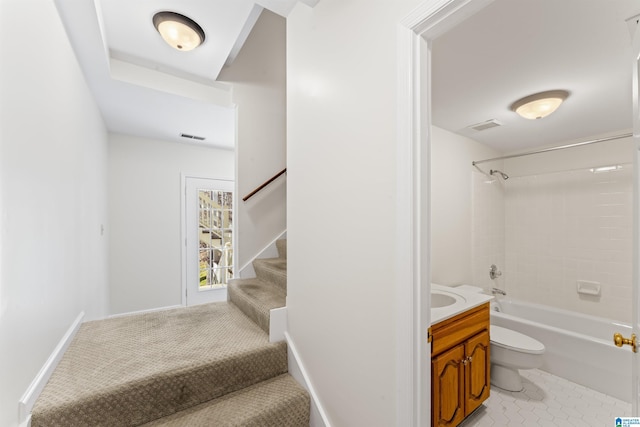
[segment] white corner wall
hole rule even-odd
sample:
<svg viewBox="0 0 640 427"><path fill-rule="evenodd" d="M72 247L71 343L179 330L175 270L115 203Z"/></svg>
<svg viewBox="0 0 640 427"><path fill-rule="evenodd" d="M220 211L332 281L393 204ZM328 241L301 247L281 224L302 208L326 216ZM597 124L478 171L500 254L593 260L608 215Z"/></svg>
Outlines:
<svg viewBox="0 0 640 427"><path fill-rule="evenodd" d="M234 180L234 151L213 148L191 144L183 144L110 133L108 150L109 168L109 220L111 225L109 255L110 295L110 314L118 314L179 305L182 303L181 224L181 174L209 178Z"/></svg>
<svg viewBox="0 0 640 427"><path fill-rule="evenodd" d="M2 0L0 7L0 231L0 426L12 427L18 426L18 401L63 336L81 312L86 312L85 321L105 317L107 309L107 239L101 227L108 229L106 206L106 156L107 134L96 105L86 85L53 3L47 0ZM19 43L15 43L15 34L24 34L24 28L33 28Z"/></svg>
<svg viewBox="0 0 640 427"><path fill-rule="evenodd" d="M420 2L416 0L383 1L354 0L347 2L321 1L313 8L298 4L287 18L287 159L289 175L287 184L288 288L287 300L289 332L333 427L352 426L385 427L395 425L397 408L397 326L395 273L397 144L396 130L397 92L397 33L399 22Z"/></svg>
<svg viewBox="0 0 640 427"><path fill-rule="evenodd" d="M449 131L433 126L432 130L431 151L432 182L431 189L432 240L431 271L433 283L445 285L474 284L474 275L478 278L477 269L474 263L474 248L479 242L474 243L473 232L474 220L479 227L478 219L492 219L487 215L474 217L474 182L484 175L471 165L472 161L501 156L499 152L469 138L457 135ZM488 172L489 166L479 165L480 170ZM480 256L482 247L477 247L476 253ZM503 221L499 221L499 227L503 227ZM476 203L476 212L479 207ZM486 267L487 273L490 264ZM488 205L486 210L492 207Z"/></svg>
<svg viewBox="0 0 640 427"><path fill-rule="evenodd" d="M286 187L287 177L282 176L245 203L241 198L286 167L286 63L285 46L286 34L285 19L264 9L235 61L220 73L218 80L233 85L233 100L237 107L237 181L238 202L235 219L239 231L236 250L238 268L242 268L286 229Z"/></svg>

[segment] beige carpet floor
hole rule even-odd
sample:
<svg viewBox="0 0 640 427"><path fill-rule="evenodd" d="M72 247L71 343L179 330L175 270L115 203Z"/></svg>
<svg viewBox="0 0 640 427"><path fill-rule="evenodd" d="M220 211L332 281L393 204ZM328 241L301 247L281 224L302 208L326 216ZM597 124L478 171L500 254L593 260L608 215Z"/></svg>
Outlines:
<svg viewBox="0 0 640 427"><path fill-rule="evenodd" d="M287 372L287 352L285 343L269 343L267 335L234 305L225 302L84 323L35 405L32 414L32 427L53 426L130 426L139 425L183 410Z"/></svg>

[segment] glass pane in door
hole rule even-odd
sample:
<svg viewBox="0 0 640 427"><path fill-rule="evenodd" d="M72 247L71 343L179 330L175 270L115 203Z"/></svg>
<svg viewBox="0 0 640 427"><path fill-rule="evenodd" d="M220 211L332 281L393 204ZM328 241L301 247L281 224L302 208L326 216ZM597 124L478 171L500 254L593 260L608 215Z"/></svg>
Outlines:
<svg viewBox="0 0 640 427"><path fill-rule="evenodd" d="M233 219L232 206L233 202L232 192L218 190L198 189L199 203L199 246L200 278L199 289L204 290L226 286L229 280L233 278L233 268L232 223Z"/></svg>

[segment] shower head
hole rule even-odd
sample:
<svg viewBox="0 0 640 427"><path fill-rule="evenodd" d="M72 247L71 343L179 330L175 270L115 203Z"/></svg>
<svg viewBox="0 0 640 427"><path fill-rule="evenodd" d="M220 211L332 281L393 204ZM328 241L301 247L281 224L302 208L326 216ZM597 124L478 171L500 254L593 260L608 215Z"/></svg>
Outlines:
<svg viewBox="0 0 640 427"><path fill-rule="evenodd" d="M509 179L509 176L501 171L497 170L490 169L490 175L492 175L492 176L497 173L498 174L505 180Z"/></svg>

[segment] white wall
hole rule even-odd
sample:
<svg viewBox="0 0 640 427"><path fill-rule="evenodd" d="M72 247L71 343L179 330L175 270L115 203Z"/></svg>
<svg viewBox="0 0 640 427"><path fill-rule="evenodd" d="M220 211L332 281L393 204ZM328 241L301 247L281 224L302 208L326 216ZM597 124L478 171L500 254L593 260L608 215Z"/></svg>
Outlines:
<svg viewBox="0 0 640 427"><path fill-rule="evenodd" d="M181 173L203 177L234 180L234 151L211 148L190 144L183 144L116 134L110 134L109 139L109 221L111 225L109 256L110 292L110 314L116 314L177 305L181 304Z"/></svg>
<svg viewBox="0 0 640 427"><path fill-rule="evenodd" d="M104 317L107 309L107 238L100 233L102 224L108 229L106 206L106 131L71 49L53 3L47 0L3 0L0 7L0 183L0 425L8 427L18 426L18 401L76 317L84 310L87 320Z"/></svg>
<svg viewBox="0 0 640 427"><path fill-rule="evenodd" d="M237 106L237 174L238 202L235 219L239 231L236 252L238 268L242 268L266 246L286 229L286 179L284 175L245 203L241 199L261 184L286 167L286 63L285 46L286 34L285 19L264 9L238 56L230 66L222 70L217 80L233 84L233 99Z"/></svg>
<svg viewBox="0 0 640 427"><path fill-rule="evenodd" d="M432 246L431 266L432 282L444 285L473 284L484 286L489 284L477 282L482 276L481 272L484 264L495 257L494 263L500 265L504 257L502 248L489 248L491 239L485 232L493 229L487 225L496 222L503 229L504 222L494 214L501 202L499 191L500 181L486 190L491 192L478 199L474 197L474 189L479 188L478 181L487 181L488 177L480 171L488 172L490 168L482 166L478 169L472 166L472 161L499 156L499 152L473 140L434 126L432 130L431 160L432 174L431 196ZM497 190L498 206L495 201L484 203ZM503 204L496 212L502 214ZM485 270L489 270L490 262ZM474 227L478 233L473 233Z"/></svg>
<svg viewBox="0 0 640 427"><path fill-rule="evenodd" d="M290 333L333 426L393 426L396 421L396 286L395 279L396 204L397 25L419 2L415 0L373 2L366 0L320 1L313 9L298 4L287 18L287 82L288 244L288 295L287 302Z"/></svg>

